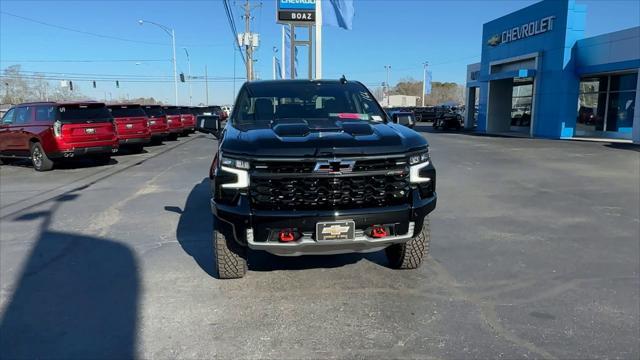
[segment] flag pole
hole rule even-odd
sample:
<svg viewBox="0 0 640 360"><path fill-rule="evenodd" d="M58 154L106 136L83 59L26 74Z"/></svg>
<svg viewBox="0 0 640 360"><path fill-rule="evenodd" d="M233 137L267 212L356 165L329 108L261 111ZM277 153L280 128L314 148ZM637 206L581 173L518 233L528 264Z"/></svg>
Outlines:
<svg viewBox="0 0 640 360"><path fill-rule="evenodd" d="M322 15L322 0L316 0L316 9L315 40L315 79L322 79L322 26L323 22Z"/></svg>
<svg viewBox="0 0 640 360"><path fill-rule="evenodd" d="M281 57L281 65L280 63L281 69L282 79L286 79L286 63L285 65L286 57L285 36L285 25L282 25L281 32L281 50L282 48Z"/></svg>

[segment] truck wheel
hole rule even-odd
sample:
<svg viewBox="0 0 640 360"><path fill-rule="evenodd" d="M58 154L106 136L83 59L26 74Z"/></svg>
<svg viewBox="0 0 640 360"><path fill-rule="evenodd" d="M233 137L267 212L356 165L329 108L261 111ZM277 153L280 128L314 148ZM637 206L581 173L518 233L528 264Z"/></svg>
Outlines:
<svg viewBox="0 0 640 360"><path fill-rule="evenodd" d="M171 141L174 141L178 139L178 134L176 133L169 133L171 134L167 135L167 139Z"/></svg>
<svg viewBox="0 0 640 360"><path fill-rule="evenodd" d="M31 154L31 158L35 171L48 171L53 169L54 164L52 160L48 158L40 143L39 142L35 142L31 144L30 152Z"/></svg>
<svg viewBox="0 0 640 360"><path fill-rule="evenodd" d="M144 146L141 144L135 144L137 145L132 145L130 148L130 152L133 154L138 154L142 152Z"/></svg>
<svg viewBox="0 0 640 360"><path fill-rule="evenodd" d="M218 275L219 279L232 279L241 278L245 275L247 270L246 249L238 244L235 240L228 237L218 229L215 229L213 234L214 248L214 253Z"/></svg>
<svg viewBox="0 0 640 360"><path fill-rule="evenodd" d="M385 249L387 257L392 268L399 269L415 269L419 267L429 252L430 242L430 225L428 217L425 217L423 226L421 232L407 242L402 244L395 244L390 246Z"/></svg>

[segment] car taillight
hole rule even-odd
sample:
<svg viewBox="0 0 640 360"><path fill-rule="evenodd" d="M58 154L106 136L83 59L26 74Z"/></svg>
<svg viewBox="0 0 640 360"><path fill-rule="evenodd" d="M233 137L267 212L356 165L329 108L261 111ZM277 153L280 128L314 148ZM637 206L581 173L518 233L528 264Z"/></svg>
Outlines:
<svg viewBox="0 0 640 360"><path fill-rule="evenodd" d="M62 133L61 134L62 123L59 121L55 121L53 125L53 128L54 136L59 137L61 137Z"/></svg>

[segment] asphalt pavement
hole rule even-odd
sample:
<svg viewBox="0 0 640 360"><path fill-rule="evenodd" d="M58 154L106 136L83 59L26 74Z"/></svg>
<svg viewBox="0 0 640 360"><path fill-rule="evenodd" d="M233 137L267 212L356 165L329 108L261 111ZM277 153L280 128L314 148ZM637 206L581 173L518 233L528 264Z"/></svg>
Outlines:
<svg viewBox="0 0 640 360"><path fill-rule="evenodd" d="M247 277L237 280L215 279L207 173L217 144L213 138L199 134L151 148L142 154L116 156L110 165L97 167L89 163L70 164L47 173L37 173L25 163L0 167L0 358L414 358L437 359L488 358L613 358L638 359L640 331L640 148L629 145L481 136L463 133L426 133L438 174L438 207L431 217L432 237L431 256L420 270L400 271L389 269L383 253L283 258L252 251Z"/></svg>

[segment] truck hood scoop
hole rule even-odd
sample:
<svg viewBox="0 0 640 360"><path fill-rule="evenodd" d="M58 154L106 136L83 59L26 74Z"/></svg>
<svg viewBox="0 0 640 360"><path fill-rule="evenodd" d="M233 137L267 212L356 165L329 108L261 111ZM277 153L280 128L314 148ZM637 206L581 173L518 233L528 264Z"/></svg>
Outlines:
<svg viewBox="0 0 640 360"><path fill-rule="evenodd" d="M369 123L360 121L330 121L332 120L309 121L299 120L301 121L282 123L277 123L272 126L273 132L280 137L303 137L308 135L311 133L345 133L352 136L371 135L374 133L374 129Z"/></svg>

